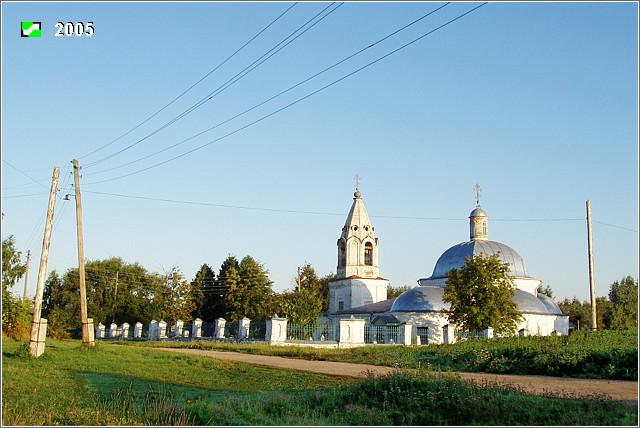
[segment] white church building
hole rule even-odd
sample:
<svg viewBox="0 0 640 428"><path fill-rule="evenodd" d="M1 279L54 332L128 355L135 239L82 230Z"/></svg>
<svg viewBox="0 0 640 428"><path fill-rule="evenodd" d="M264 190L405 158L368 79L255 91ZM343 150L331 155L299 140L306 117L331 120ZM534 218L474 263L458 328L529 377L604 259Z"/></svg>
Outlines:
<svg viewBox="0 0 640 428"><path fill-rule="evenodd" d="M453 342L454 326L450 324L442 310L449 309L449 304L443 302L443 295L449 270L464 267L466 257L497 255L502 262L508 263L515 288L512 299L516 304L523 317L517 328L519 334L534 335L568 334L569 319L551 298L537 292L541 280L529 276L523 259L512 247L488 238L488 214L480 207L479 194L475 208L470 214L470 240L455 245L446 250L437 261L430 277L418 279L418 285L395 298L387 299L388 280L380 276L379 257L379 243L357 187L352 206L337 243L338 249L337 278L329 283L330 299L327 317L334 320L355 319L365 320L368 331L372 332L381 327L394 326L405 332L411 331L413 342L423 344Z"/></svg>

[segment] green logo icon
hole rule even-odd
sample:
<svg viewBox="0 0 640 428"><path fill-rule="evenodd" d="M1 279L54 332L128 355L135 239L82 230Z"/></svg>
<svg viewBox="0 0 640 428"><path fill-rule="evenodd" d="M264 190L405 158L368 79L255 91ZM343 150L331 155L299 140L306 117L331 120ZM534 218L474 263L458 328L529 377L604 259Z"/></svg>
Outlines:
<svg viewBox="0 0 640 428"><path fill-rule="evenodd" d="M41 22L21 22L21 37L27 37L38 38L42 36L41 27Z"/></svg>

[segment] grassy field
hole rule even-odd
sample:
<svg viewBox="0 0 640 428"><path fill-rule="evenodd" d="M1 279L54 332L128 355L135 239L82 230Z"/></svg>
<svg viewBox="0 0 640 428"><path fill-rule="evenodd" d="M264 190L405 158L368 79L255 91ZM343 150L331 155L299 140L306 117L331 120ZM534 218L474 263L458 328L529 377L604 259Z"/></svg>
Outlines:
<svg viewBox="0 0 640 428"><path fill-rule="evenodd" d="M197 348L202 349L231 350L256 354L281 356L313 360L340 361L404 368L434 369L440 371L483 372L506 374L562 376L597 379L638 380L638 331L606 331L590 332L584 331L565 336L546 336L516 337L485 340L471 340L450 345L432 345L415 347L380 345L346 349L324 349L291 346L283 347L271 346L261 343L236 344L220 342L205 341L117 342L128 345L147 347L152 346Z"/></svg>
<svg viewBox="0 0 640 428"><path fill-rule="evenodd" d="M326 425L621 425L638 426L637 407L595 399L575 400L529 396L516 390L471 386L454 377L438 380L426 369L421 375L410 375L399 372L387 377L372 377L361 380L272 369L198 356L163 353L140 346L122 346L99 342L94 349L85 349L79 340L59 341L48 339L45 353L39 359L30 359L26 354L26 344L3 338L2 377L2 425Z"/></svg>

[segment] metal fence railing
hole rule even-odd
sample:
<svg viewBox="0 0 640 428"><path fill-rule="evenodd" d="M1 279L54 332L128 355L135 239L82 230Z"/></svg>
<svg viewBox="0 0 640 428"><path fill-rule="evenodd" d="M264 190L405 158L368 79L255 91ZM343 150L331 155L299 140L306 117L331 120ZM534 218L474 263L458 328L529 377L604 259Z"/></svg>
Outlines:
<svg viewBox="0 0 640 428"><path fill-rule="evenodd" d="M332 321L323 321L323 322L303 325L292 323L287 323L287 340L295 340L318 341L330 340L332 341L336 340Z"/></svg>

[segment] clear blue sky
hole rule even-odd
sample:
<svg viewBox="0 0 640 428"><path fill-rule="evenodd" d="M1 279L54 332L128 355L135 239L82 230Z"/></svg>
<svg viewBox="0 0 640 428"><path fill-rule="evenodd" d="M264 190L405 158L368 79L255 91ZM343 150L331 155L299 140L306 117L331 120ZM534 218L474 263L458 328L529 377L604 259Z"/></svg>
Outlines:
<svg viewBox="0 0 640 428"><path fill-rule="evenodd" d="M320 275L336 272L338 238L352 202L356 173L361 177L360 190L380 243L380 271L394 286L415 285L418 278L429 277L439 256L449 247L468 239L468 215L475 206L474 184L482 185L482 206L490 216L489 238L511 246L524 258L530 275L552 287L557 300L567 297L589 298L586 215L585 200L592 202L596 295L605 296L611 283L627 275L638 277L638 6L637 2L539 3L489 3L392 54L384 56L481 4L455 2L382 41L375 43L446 3L347 3L298 3L244 48L238 50L295 3L228 3L2 2L2 238L13 234L24 257L29 248L32 254L28 291L35 293L49 191L54 164L62 169L48 271L77 267L75 205L63 197L72 191L71 160L80 160L85 256L90 261L117 256L161 273L177 265L190 281L204 262L217 271L228 254L255 257L269 270L276 292L293 287L297 267L309 261ZM334 11L220 94L215 91L327 7ZM94 35L55 37L57 22L93 22ZM20 38L21 21L42 21L42 38ZM234 56L171 105L121 139L114 141L162 108L238 51ZM363 49L361 53L261 106L257 105ZM210 94L216 95L182 119L144 139ZM285 109L277 111L379 59L375 63ZM215 128L186 142L181 142L218 124ZM222 123L254 106L258 107L230 121ZM22 294L23 281L13 290Z"/></svg>

